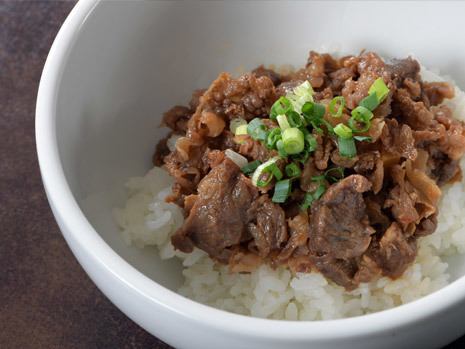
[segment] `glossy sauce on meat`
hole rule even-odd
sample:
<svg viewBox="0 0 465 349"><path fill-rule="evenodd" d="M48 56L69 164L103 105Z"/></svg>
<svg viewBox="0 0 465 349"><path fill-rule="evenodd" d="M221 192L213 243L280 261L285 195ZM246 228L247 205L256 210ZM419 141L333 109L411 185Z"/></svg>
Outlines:
<svg viewBox="0 0 465 349"><path fill-rule="evenodd" d="M176 181L169 199L184 208L186 217L184 224L172 237L174 248L190 253L196 246L220 263L229 264L232 272L250 272L263 263L287 266L294 272L317 270L336 283L350 290L381 275L398 278L416 258L417 238L433 233L437 226L438 206L442 185L461 178L459 161L465 152L465 128L463 123L453 118L451 110L441 102L454 96L454 88L447 83L421 81L419 63L412 58L384 61L375 52L339 58L311 51L305 67L285 76L262 66L236 79L223 72L208 89L195 91L188 107L176 106L164 114L164 124L180 137L172 153L162 141L153 159L157 165L163 164ZM264 144L247 136L235 137L229 130L230 120L239 117L247 121L256 117L268 120L270 109L274 102L308 80L314 89L314 99L325 105L335 96L344 96L347 114L358 105L378 78L382 78L389 88L388 96L374 111L370 129L361 135L370 137L369 141L357 142L357 155L351 158L341 156L334 138L327 134L314 133L316 148L302 165L302 171L287 202L283 205L271 201L269 187L257 188L235 163L225 156L224 149L231 149L252 161L257 160L263 162L277 155L277 151L268 149ZM326 191L307 209L299 209L304 194L314 192L320 184ZM343 168L344 176L317 182L313 180L336 168ZM331 124L340 123L326 114L325 119ZM282 160L278 165L283 169L287 160Z"/></svg>

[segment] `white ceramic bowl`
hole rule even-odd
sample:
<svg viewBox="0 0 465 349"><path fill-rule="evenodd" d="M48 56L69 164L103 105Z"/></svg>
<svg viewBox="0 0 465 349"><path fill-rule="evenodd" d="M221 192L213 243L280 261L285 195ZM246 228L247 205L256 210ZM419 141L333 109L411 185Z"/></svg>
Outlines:
<svg viewBox="0 0 465 349"><path fill-rule="evenodd" d="M91 0L78 3L63 26L55 41L45 66L38 95L36 129L38 152L43 179L54 214L71 249L88 274L109 299L132 319L151 333L178 348L334 348L343 346L347 348L437 347L459 336L464 331L465 303L465 257L458 257L451 261L454 282L442 290L415 302L394 309L356 318L321 322L292 322L265 320L231 314L193 302L173 292L181 282L180 266L173 261L161 262L152 249L129 248L124 245L111 216L112 207L122 205L124 198L123 183L130 176L143 174L149 167L154 145L163 132L158 126L162 112L175 104L186 103L195 88L205 87L221 71L235 71L252 68L259 64L304 64L309 49L325 47L331 51L356 52L363 48L375 50L386 56L403 57L412 52L427 66L436 67L455 78L459 85L465 87L465 34L461 23L465 8L464 3L369 3L365 2L259 3L229 2L101 2Z"/></svg>

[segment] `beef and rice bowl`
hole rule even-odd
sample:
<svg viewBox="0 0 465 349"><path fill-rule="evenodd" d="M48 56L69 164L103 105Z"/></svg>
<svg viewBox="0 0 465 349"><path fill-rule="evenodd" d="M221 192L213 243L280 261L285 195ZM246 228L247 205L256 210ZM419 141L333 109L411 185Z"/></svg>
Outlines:
<svg viewBox="0 0 465 349"><path fill-rule="evenodd" d="M116 210L115 216L127 241L140 246L157 245L162 258L178 257L183 260L185 282L179 291L188 297L226 310L261 317L308 320L346 317L381 310L418 298L448 284L447 264L440 256L465 251L465 235L460 210L463 202L462 159L465 149L464 101L462 92L449 83L423 70L414 58L384 60L373 51L340 58L311 51L305 67L285 74L261 66L237 78L222 72L207 89L194 91L188 106L176 106L164 113L163 122L170 130L169 135L157 144L153 160L155 167L144 177L129 180L130 196L125 208Z"/></svg>

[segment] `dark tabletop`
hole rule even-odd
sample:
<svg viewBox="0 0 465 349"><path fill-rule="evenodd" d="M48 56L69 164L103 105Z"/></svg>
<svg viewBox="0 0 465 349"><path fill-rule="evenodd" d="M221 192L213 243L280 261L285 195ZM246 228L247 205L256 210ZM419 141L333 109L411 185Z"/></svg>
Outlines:
<svg viewBox="0 0 465 349"><path fill-rule="evenodd" d="M0 348L171 348L143 330L112 305L90 280L74 258L61 235L52 215L41 183L35 149L34 128L34 113L37 89L43 64L52 42L60 26L73 6L75 1L0 1L0 228ZM465 347L465 338L453 343L449 348Z"/></svg>

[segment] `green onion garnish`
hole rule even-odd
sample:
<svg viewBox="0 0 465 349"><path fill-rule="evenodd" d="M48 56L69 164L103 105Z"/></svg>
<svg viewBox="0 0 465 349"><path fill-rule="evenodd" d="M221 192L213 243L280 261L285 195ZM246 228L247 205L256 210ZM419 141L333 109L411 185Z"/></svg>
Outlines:
<svg viewBox="0 0 465 349"><path fill-rule="evenodd" d="M334 128L334 133L338 136L345 139L348 139L352 138L352 129L342 123L340 123L335 127Z"/></svg>
<svg viewBox="0 0 465 349"><path fill-rule="evenodd" d="M328 106L329 113L330 113L332 117L338 118L341 117L345 106L345 100L343 96L337 96L339 97L334 97L331 101Z"/></svg>
<svg viewBox="0 0 465 349"><path fill-rule="evenodd" d="M288 155L284 148L284 144L282 140L281 138L281 140L277 141L276 146L277 151L278 149L278 154L282 157L287 157Z"/></svg>
<svg viewBox="0 0 465 349"><path fill-rule="evenodd" d="M275 185L274 190L274 194L272 198L272 201L276 203L284 203L288 197L291 191L291 181L290 179L286 179L284 180L278 181Z"/></svg>
<svg viewBox="0 0 465 349"><path fill-rule="evenodd" d="M293 108L296 112L300 112L302 110L302 106L307 102L313 102L313 95L314 91L309 81L304 81L303 83L294 88L293 92L286 95L292 104Z"/></svg>
<svg viewBox="0 0 465 349"><path fill-rule="evenodd" d="M317 189L314 193L313 195L315 200L319 199L324 193L326 190L325 186L324 185L320 183L320 184Z"/></svg>
<svg viewBox="0 0 465 349"><path fill-rule="evenodd" d="M266 128L263 122L260 118L254 118L247 126L247 133L255 140L265 141L267 138L268 134L266 130Z"/></svg>
<svg viewBox="0 0 465 349"><path fill-rule="evenodd" d="M273 149L276 148L276 144L281 138L281 129L279 128L273 128L268 134L266 141L266 145L269 149Z"/></svg>
<svg viewBox="0 0 465 349"><path fill-rule="evenodd" d="M284 130L291 127L287 119L286 115L282 114L281 114L277 116L277 120L279 125L282 130Z"/></svg>
<svg viewBox="0 0 465 349"><path fill-rule="evenodd" d="M243 124L243 125L238 126L235 131L234 134L237 136L242 135L246 135L248 134L247 129L247 124Z"/></svg>
<svg viewBox="0 0 465 349"><path fill-rule="evenodd" d="M260 187L265 187L270 183L274 176L279 180L283 177L281 170L277 167L276 163L281 158L277 157L273 157L264 163L258 166L254 172L251 180L253 185Z"/></svg>
<svg viewBox="0 0 465 349"><path fill-rule="evenodd" d="M293 110L292 105L289 99L283 96L281 96L272 106L270 112L270 119L276 119L278 115L286 115L288 112Z"/></svg>
<svg viewBox="0 0 465 349"><path fill-rule="evenodd" d="M295 154L299 153L304 150L304 136L302 132L297 128L290 128L282 131L282 138L284 151L288 154Z"/></svg>
<svg viewBox="0 0 465 349"><path fill-rule="evenodd" d="M324 173L325 178L334 182L336 182L341 179L344 178L344 168L342 167L333 167L335 168L331 168ZM332 173L335 172L335 174L331 176L330 174ZM337 177L334 176L336 175Z"/></svg>
<svg viewBox="0 0 465 349"><path fill-rule="evenodd" d="M364 107L371 111L373 111L378 107L380 103L379 104L378 98L375 92L373 92L366 97L362 99L358 106L360 106Z"/></svg>
<svg viewBox="0 0 465 349"><path fill-rule="evenodd" d="M299 177L301 174L301 170L297 164L295 163L291 163L287 165L286 164L285 171L286 175L291 178L295 177Z"/></svg>
<svg viewBox="0 0 465 349"><path fill-rule="evenodd" d="M378 97L378 102L380 103L386 98L389 93L389 89L382 78L381 77L377 79L376 79L369 89L368 94L376 93L377 99Z"/></svg>
<svg viewBox="0 0 465 349"><path fill-rule="evenodd" d="M373 117L373 113L368 109L362 106L358 106L351 112L352 116L348 121L349 127L355 132L367 132L371 125L370 121Z"/></svg>
<svg viewBox="0 0 465 349"><path fill-rule="evenodd" d="M298 113L294 111L290 111L287 115L287 119L291 127L300 127L303 125L303 121L302 118L299 113Z"/></svg>
<svg viewBox="0 0 465 349"><path fill-rule="evenodd" d="M321 119L324 117L326 110L325 106L322 104L310 102L306 102L302 107L302 112L306 118L310 121Z"/></svg>
<svg viewBox="0 0 465 349"><path fill-rule="evenodd" d="M259 165L261 165L261 161L257 160L256 160L249 163L243 167L242 166L241 171L246 175L250 175L256 170Z"/></svg>
<svg viewBox="0 0 465 349"><path fill-rule="evenodd" d="M354 136L354 139L358 141L365 141L370 142L372 141L372 137L368 136Z"/></svg>
<svg viewBox="0 0 465 349"><path fill-rule="evenodd" d="M355 143L353 138L345 139L347 138L338 137L338 148L340 155L344 157L351 158L355 156L356 154L356 150Z"/></svg>
<svg viewBox="0 0 465 349"><path fill-rule="evenodd" d="M304 199L300 207L303 211L304 210L308 209L313 203L313 202L317 200L323 195L326 190L325 186L321 183L320 184L314 193L306 193L304 197Z"/></svg>
<svg viewBox="0 0 465 349"><path fill-rule="evenodd" d="M247 125L247 121L241 118L234 118L236 119L232 119L230 123L230 131L234 134L236 134L237 128L242 125Z"/></svg>
<svg viewBox="0 0 465 349"><path fill-rule="evenodd" d="M317 146L317 141L315 137L311 134L306 134L305 137L305 141L306 147L305 147L308 152L312 152L316 150Z"/></svg>

